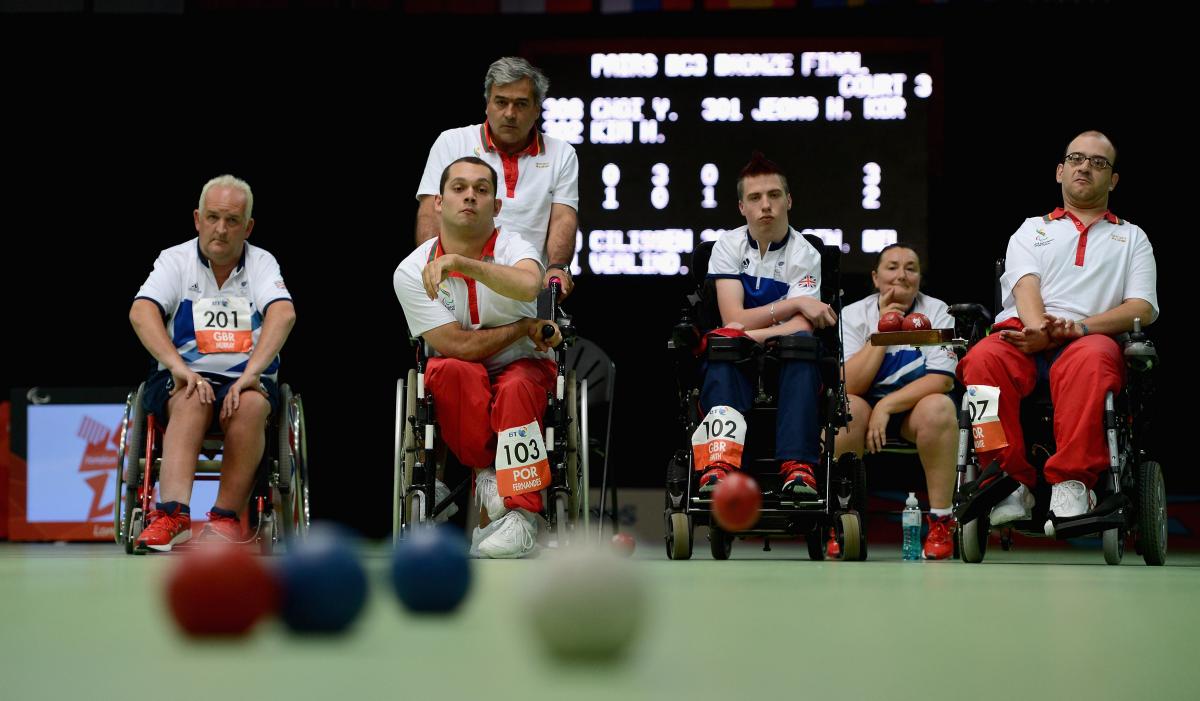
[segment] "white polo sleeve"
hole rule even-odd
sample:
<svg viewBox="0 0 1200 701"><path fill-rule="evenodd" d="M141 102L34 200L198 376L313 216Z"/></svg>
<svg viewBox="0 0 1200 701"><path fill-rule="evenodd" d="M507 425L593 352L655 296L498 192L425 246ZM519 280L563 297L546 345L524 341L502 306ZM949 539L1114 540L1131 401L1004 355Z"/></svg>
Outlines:
<svg viewBox="0 0 1200 701"><path fill-rule="evenodd" d="M1153 307L1153 317L1150 321L1158 318L1159 310L1156 287L1156 263L1151 245L1144 231L1139 227L1134 226L1134 245L1131 264L1126 279L1123 294L1123 299L1138 298L1146 301Z"/></svg>
<svg viewBox="0 0 1200 701"><path fill-rule="evenodd" d="M410 258L401 263L394 273L393 279L394 291L402 307L411 337L418 337L429 330L450 323L458 323L456 318L439 302L428 298L423 285L420 272L423 266Z"/></svg>
<svg viewBox="0 0 1200 701"><path fill-rule="evenodd" d="M279 264L273 255L261 249L257 249L252 259L253 268L251 272L251 290L256 308L262 312L264 317L270 304L276 301L292 299L282 277Z"/></svg>
<svg viewBox="0 0 1200 701"><path fill-rule="evenodd" d="M563 152L551 194L553 204L565 204L578 212L578 160L574 149L570 144L562 142Z"/></svg>
<svg viewBox="0 0 1200 701"><path fill-rule="evenodd" d="M788 245L800 247L788 254L791 261L790 274L787 280L789 286L786 298L793 298L805 296L820 299L821 285L821 254L802 236L797 235Z"/></svg>
<svg viewBox="0 0 1200 701"><path fill-rule="evenodd" d="M529 259L536 263L540 272L544 274L544 268L540 254L531 242L524 237L514 233L507 234L502 230L497 243L496 262L503 265L514 266L521 260Z"/></svg>
<svg viewBox="0 0 1200 701"><path fill-rule="evenodd" d="M1039 217L1026 220L1018 230L1010 237L1005 258L1005 271L1001 278L1001 304L1003 308L1016 307L1013 290L1017 282L1028 273L1041 277L1042 273L1041 267L1034 253L1033 244L1037 223L1042 221Z"/></svg>
<svg viewBox="0 0 1200 701"><path fill-rule="evenodd" d="M173 250L169 249L160 252L148 277L139 289L135 299L147 299L157 304L164 318L169 317L178 306L181 300L181 289L183 274L178 256L172 255Z"/></svg>
<svg viewBox="0 0 1200 701"><path fill-rule="evenodd" d="M744 230L738 229L724 232L713 247L708 263L707 278L731 278L738 279L741 271L741 257L737 242L746 235Z"/></svg>
<svg viewBox="0 0 1200 701"><path fill-rule="evenodd" d="M843 349L844 357L848 359L865 346L870 334L867 322L867 304L874 299L874 294L865 299L844 307L841 319L843 339Z"/></svg>

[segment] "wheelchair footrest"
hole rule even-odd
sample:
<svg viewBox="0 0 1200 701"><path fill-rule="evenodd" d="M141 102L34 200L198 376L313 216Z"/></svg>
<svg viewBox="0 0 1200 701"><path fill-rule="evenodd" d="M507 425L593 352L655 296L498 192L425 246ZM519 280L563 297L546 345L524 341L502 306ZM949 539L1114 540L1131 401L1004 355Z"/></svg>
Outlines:
<svg viewBox="0 0 1200 701"><path fill-rule="evenodd" d="M955 506L955 517L959 523L968 523L988 514L994 506L1014 492L1020 484L1000 468L998 461L993 461L979 476L976 480L963 484L958 495L958 502Z"/></svg>
<svg viewBox="0 0 1200 701"><path fill-rule="evenodd" d="M1126 523L1124 510L1129 504L1129 499L1122 492L1108 496L1091 511L1080 516L1063 518L1055 516L1050 517L1055 529L1055 539L1061 540L1088 535L1092 535L1109 529L1125 527Z"/></svg>

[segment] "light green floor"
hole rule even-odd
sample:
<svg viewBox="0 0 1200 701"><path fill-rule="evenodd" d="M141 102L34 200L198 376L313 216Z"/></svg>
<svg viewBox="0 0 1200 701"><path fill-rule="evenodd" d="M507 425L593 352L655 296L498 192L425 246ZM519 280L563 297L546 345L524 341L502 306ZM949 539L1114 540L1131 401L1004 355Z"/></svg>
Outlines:
<svg viewBox="0 0 1200 701"><path fill-rule="evenodd" d="M1099 552L991 552L985 564L899 562L897 553L875 552L867 563L812 563L795 547L764 553L739 542L731 562L712 562L703 551L692 562L666 562L660 544L643 543L636 564L648 588L653 611L629 659L614 665L568 668L548 661L520 625L519 590L545 561L476 561L472 593L466 607L450 619L420 619L402 612L386 584L387 551L381 548L367 553L373 597L352 635L338 639L297 640L272 621L241 642L196 644L178 636L162 605L161 581L173 556L128 557L112 546L0 545L0 699L321 699L336 701L367 699L524 699L717 699L736 701L774 697L801 699L1034 699L1151 701L1200 698L1200 555L1172 553L1167 568L1148 568L1129 552L1124 566L1106 567Z"/></svg>

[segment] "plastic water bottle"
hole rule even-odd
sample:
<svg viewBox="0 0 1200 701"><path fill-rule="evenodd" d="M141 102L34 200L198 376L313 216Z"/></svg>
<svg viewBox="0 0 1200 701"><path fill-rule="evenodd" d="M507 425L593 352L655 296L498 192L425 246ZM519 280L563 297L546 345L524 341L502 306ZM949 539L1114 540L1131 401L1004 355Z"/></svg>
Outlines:
<svg viewBox="0 0 1200 701"><path fill-rule="evenodd" d="M905 504L905 508L902 514L903 537L902 554L902 559L906 561L919 561L921 557L921 512L914 492L910 492Z"/></svg>

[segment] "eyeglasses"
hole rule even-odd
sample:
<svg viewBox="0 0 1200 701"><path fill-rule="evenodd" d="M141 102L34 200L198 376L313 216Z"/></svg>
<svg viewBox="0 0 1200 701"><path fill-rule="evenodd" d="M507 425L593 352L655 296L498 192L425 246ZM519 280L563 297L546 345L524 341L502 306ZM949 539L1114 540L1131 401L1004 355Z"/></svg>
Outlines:
<svg viewBox="0 0 1200 701"><path fill-rule="evenodd" d="M1098 169L1103 169L1112 167L1113 163L1103 156L1087 156L1081 153L1069 153L1064 157L1064 162L1076 167L1081 166L1085 160L1090 162L1092 166Z"/></svg>

